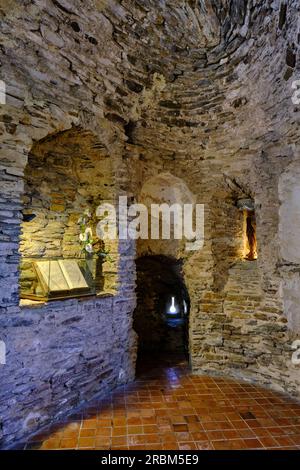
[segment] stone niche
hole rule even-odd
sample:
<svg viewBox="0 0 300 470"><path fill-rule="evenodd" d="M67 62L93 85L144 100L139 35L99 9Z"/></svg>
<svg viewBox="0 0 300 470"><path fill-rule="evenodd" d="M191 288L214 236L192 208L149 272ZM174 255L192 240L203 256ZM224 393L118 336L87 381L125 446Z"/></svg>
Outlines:
<svg viewBox="0 0 300 470"><path fill-rule="evenodd" d="M92 133L75 128L55 135L51 135L35 144L30 153L25 173L25 184L22 235L20 247L21 259L21 273L20 277L21 297L23 292L31 292L31 286L36 280L36 275L33 268L33 262L38 260L55 259L77 259L85 267L85 255L79 242L80 226L78 222L80 216L87 210L94 215L97 207L103 201L111 203L115 202L115 187L113 175L112 161L106 149L96 138ZM109 262L104 262L104 274L101 284L97 287L99 291L115 289L116 280L116 266L118 255L118 243L106 242L105 250L109 250ZM98 265L96 256L92 256L90 261L91 273L95 274ZM91 221L94 240L96 233L96 219Z"/></svg>

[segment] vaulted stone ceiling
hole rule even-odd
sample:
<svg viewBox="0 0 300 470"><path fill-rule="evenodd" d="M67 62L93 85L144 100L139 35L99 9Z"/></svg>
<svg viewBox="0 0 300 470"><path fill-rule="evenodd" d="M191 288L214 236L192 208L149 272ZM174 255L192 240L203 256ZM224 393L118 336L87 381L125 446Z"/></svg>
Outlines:
<svg viewBox="0 0 300 470"><path fill-rule="evenodd" d="M291 92L290 85L286 83L296 71L296 46L294 42L294 35L297 28L296 20L297 2L278 2L244 0L222 1L135 1L123 1L120 6L108 1L108 7L102 13L109 19L113 29L113 39L125 51L127 61L122 61L125 84L138 98L139 105L133 107L124 120L130 120L127 134L131 142L160 151L164 154L180 156L181 151L186 159L186 144L183 140L188 133L191 137L188 153L198 159L199 153L208 151L208 159L217 149L208 150L210 142L226 139L227 149L234 147L233 153L242 146L248 147L262 135L268 140L281 139L286 123L291 133L291 120L285 115L293 112L290 100ZM126 108L122 103L126 98L118 95L109 99L105 104L120 111ZM158 74L164 81L153 85L153 75ZM283 100L289 100L288 106L282 106ZM153 88L153 93L144 93L148 89Z"/></svg>
<svg viewBox="0 0 300 470"><path fill-rule="evenodd" d="M288 138L290 143L297 143L298 110L291 102L293 80L297 79L299 64L296 59L299 40L297 18L300 3L296 0L196 0L87 0L28 0L24 2L16 0L1 2L1 75L8 83L8 93L13 101L26 94L26 109L50 106L53 131L57 131L57 124L52 122L53 117L59 119L62 109L67 110L73 123L81 115L86 123L100 122L99 129L112 125L113 130L108 138L104 129L103 140L112 141L114 134L128 143L129 154L142 151L158 155L163 159L209 161L219 166L237 162L238 170L249 165L253 154L258 155L263 152L268 144ZM242 164L245 155L248 163Z"/></svg>
<svg viewBox="0 0 300 470"><path fill-rule="evenodd" d="M159 139L144 129L157 123L160 131L161 121L167 126L169 133L171 128L196 128L203 131L196 144L198 149L206 149L207 134L225 122L235 129L236 123L229 124L238 111L239 120L243 122L243 107L248 104L245 114L264 121L263 98L267 93L276 107L278 85L291 76L295 68L295 45L292 37L297 27L296 23L297 1L235 0L126 0L122 1L110 0L40 0L21 2L17 0L8 0L1 3L3 46L3 70L5 76L6 58L15 69L17 75L26 73L33 95L39 97L50 91L41 82L47 82L65 91L60 103L67 101L68 90L75 96L83 95L101 106L104 116L116 124L129 125L130 139L139 126L143 128L143 141L159 146L165 138ZM135 135L136 141L141 145L141 137ZM285 90L279 90L282 100ZM253 85L257 88L253 97Z"/></svg>
<svg viewBox="0 0 300 470"><path fill-rule="evenodd" d="M198 1L175 0L171 1L142 1L138 2L128 1L122 2L122 7L129 13L122 19L112 7L111 17L118 21L112 21L115 25L116 37L122 37L121 29L124 33L122 38L125 42L132 38L138 44L142 44L152 56L160 59L162 66L168 64L175 66L177 61L181 62L185 65L192 64L193 68L197 67L197 59L202 65L203 55L222 54L228 49L236 47L247 34L249 21L252 14L246 0L240 0L232 2L224 1L212 1L202 0Z"/></svg>
<svg viewBox="0 0 300 470"><path fill-rule="evenodd" d="M300 66L297 60L299 38L297 21L300 6L298 0L212 0L138 0L72 0L9 0L1 3L1 76L7 83L9 102L19 110L25 104L25 111L30 116L14 118L7 128L15 127L19 118L21 136L30 126L30 133L37 139L46 135L35 129L52 127L53 132L79 122L90 128L97 128L98 137L110 151L112 143L119 143L130 174L134 157L142 169L156 158L156 169L161 169L164 161L180 163L180 168L167 168L182 177L195 175L192 183L226 173L243 179L245 185L254 187L260 183L262 164L269 173L273 167L275 174L286 160L275 158L281 154L291 156L291 146L298 143L299 110L291 101L293 80L297 79ZM140 179L136 171L130 175L132 183ZM268 162L263 155L270 153Z"/></svg>

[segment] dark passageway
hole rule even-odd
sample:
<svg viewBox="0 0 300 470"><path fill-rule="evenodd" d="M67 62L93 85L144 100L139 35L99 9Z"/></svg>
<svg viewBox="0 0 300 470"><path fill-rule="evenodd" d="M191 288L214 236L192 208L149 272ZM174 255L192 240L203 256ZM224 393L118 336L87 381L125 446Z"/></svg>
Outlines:
<svg viewBox="0 0 300 470"><path fill-rule="evenodd" d="M149 355L164 356L168 355L173 356L184 356L188 357L188 330L189 298L188 293L183 281L181 272L182 262L171 258L163 256L146 256L137 259L137 306L134 313L134 328L138 335L138 357L140 362L142 357Z"/></svg>

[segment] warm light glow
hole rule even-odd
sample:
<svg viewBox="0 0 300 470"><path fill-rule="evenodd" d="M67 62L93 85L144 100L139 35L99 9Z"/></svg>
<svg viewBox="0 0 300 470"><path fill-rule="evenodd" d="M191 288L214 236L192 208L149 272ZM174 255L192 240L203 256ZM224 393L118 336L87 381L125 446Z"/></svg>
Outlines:
<svg viewBox="0 0 300 470"><path fill-rule="evenodd" d="M249 251L249 247L246 230L247 224L247 210L243 210L243 248L242 257L245 259Z"/></svg>
<svg viewBox="0 0 300 470"><path fill-rule="evenodd" d="M247 260L256 260L257 258L257 251L256 230L256 223L252 228L253 232L252 233L252 250L249 241L249 232L248 223L247 221L251 215L252 211L250 211L246 209L244 209L243 213L244 217L243 222L243 258Z"/></svg>

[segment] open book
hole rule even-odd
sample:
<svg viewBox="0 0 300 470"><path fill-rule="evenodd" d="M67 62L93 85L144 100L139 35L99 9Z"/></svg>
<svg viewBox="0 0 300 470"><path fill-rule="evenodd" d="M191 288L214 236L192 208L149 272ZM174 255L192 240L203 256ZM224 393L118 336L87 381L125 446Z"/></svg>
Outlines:
<svg viewBox="0 0 300 470"><path fill-rule="evenodd" d="M35 269L45 295L52 296L60 296L77 293L87 293L90 289L76 261L69 259L64 260L54 260L36 261L34 264Z"/></svg>

